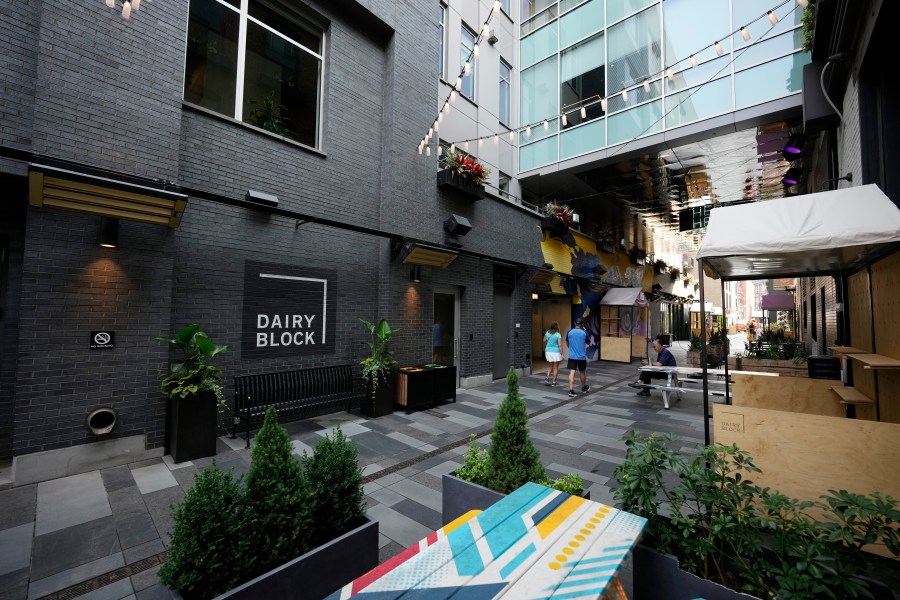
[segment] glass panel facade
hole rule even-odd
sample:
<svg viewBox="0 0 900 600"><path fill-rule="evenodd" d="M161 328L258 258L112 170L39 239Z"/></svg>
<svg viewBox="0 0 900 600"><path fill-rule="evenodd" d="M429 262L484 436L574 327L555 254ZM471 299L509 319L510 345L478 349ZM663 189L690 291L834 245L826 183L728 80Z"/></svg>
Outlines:
<svg viewBox="0 0 900 600"><path fill-rule="evenodd" d="M777 36L773 39L757 43L735 56L734 67L736 71L764 62L778 56L782 56L792 52L803 46L803 33L801 28L796 30Z"/></svg>
<svg viewBox="0 0 900 600"><path fill-rule="evenodd" d="M321 54L322 33L315 28L306 25L300 18L291 15L282 5L264 0L250 0L248 7L249 16L255 20L268 26L317 54Z"/></svg>
<svg viewBox="0 0 900 600"><path fill-rule="evenodd" d="M551 5L555 5L557 0L522 0L521 5L521 13L520 17L522 21L524 21L539 13Z"/></svg>
<svg viewBox="0 0 900 600"><path fill-rule="evenodd" d="M715 77L727 77L731 74L730 63L731 59L730 55L726 55L715 60L704 63L695 68L690 67L679 72L675 72L672 81L666 77L664 78L666 85L666 93L674 93L688 88L697 85L703 84L711 80Z"/></svg>
<svg viewBox="0 0 900 600"><path fill-rule="evenodd" d="M674 127L704 118L731 111L732 104L730 78L723 78L703 86L684 91L667 97L665 101L666 111L666 127Z"/></svg>
<svg viewBox="0 0 900 600"><path fill-rule="evenodd" d="M561 73L560 100L564 109L571 107L572 111L567 114L568 126L572 126L582 122L580 111L582 102L591 98L597 100L605 94L605 75L604 36L601 34L583 42L561 53ZM602 116L603 112L598 101L585 108L586 121Z"/></svg>
<svg viewBox="0 0 900 600"><path fill-rule="evenodd" d="M655 0L612 0L608 2L608 22L613 23L634 12L655 2Z"/></svg>
<svg viewBox="0 0 900 600"><path fill-rule="evenodd" d="M499 108L498 113L499 121L508 126L510 122L510 105L511 73L511 67L505 62L501 58L499 68Z"/></svg>
<svg viewBox="0 0 900 600"><path fill-rule="evenodd" d="M547 23L553 21L557 16L557 7L554 3L550 8L532 18L532 19L521 24L521 36L524 36L531 32L536 30Z"/></svg>
<svg viewBox="0 0 900 600"><path fill-rule="evenodd" d="M557 59L555 56L521 72L520 76L521 98L521 123L526 124L535 123L548 118L555 122L555 117L559 112L558 100ZM540 132L533 130L532 136L543 134L543 128L539 126Z"/></svg>
<svg viewBox="0 0 900 600"><path fill-rule="evenodd" d="M438 36L438 73L439 77L444 77L444 50L445 28L445 21L446 9L443 5L439 5Z"/></svg>
<svg viewBox="0 0 900 600"><path fill-rule="evenodd" d="M658 73L662 69L661 51L661 29L659 4L607 29L608 31L608 79L610 91L619 90L625 86L630 86Z"/></svg>
<svg viewBox="0 0 900 600"><path fill-rule="evenodd" d="M666 67L675 65L675 69L689 67L690 55L696 52L698 61L709 60L717 56L713 47L697 53L700 48L719 40L724 53L730 53L730 38L731 28L729 12L729 3L721 0L667 0L663 5ZM759 18L760 12L754 16Z"/></svg>
<svg viewBox="0 0 900 600"><path fill-rule="evenodd" d="M235 108L238 44L240 17L238 13L227 8L214 0L193 0L190 5L189 32L187 46L184 95L186 101L225 115L233 116Z"/></svg>
<svg viewBox="0 0 900 600"><path fill-rule="evenodd" d="M527 171L545 165L550 164L557 161L557 140L555 136L520 148L520 171Z"/></svg>
<svg viewBox="0 0 900 600"><path fill-rule="evenodd" d="M560 18L560 29L559 34L560 38L559 47L564 48L602 29L604 25L604 15L603 0L591 0L579 8Z"/></svg>
<svg viewBox="0 0 900 600"><path fill-rule="evenodd" d="M476 39L476 34L464 25L461 28L460 63L461 68L459 72L462 72L462 66L466 61L470 60ZM477 60L471 60L470 69L470 74L462 76L461 94L474 101L475 97L475 80Z"/></svg>
<svg viewBox="0 0 900 600"><path fill-rule="evenodd" d="M649 86L649 92L642 86L628 90L626 97L623 97L621 91L616 92L612 90L610 95L607 100L607 109L609 113L614 113L636 105L641 104L649 100L659 98L662 92L662 84L660 80L648 82Z"/></svg>
<svg viewBox="0 0 900 600"><path fill-rule="evenodd" d="M520 48L521 54L521 69L529 66L553 54L556 54L558 50L558 37L557 30L558 26L556 20L536 32L521 40Z"/></svg>
<svg viewBox="0 0 900 600"><path fill-rule="evenodd" d="M599 149L605 146L606 128L606 120L598 120L579 127L567 130L560 134L560 160L565 159Z"/></svg>
<svg viewBox="0 0 900 600"><path fill-rule="evenodd" d="M559 9L561 15L572 9L585 2L587 0L560 0L559 5Z"/></svg>
<svg viewBox="0 0 900 600"><path fill-rule="evenodd" d="M742 108L787 95L802 89L802 66L810 62L810 56L806 53L796 53L735 74L735 95L737 108Z"/></svg>
<svg viewBox="0 0 900 600"><path fill-rule="evenodd" d="M745 42L739 33L733 36L733 42L736 50L746 46L751 42L759 40L764 34L766 38L771 38L796 26L800 25L804 11L794 2L784 3L774 11L779 20L777 24L773 27L767 19L762 19L751 23L772 8L773 3L766 0L742 0L738 2L732 2L732 9L734 30L739 29L742 25L749 24L747 28L752 40Z"/></svg>
<svg viewBox="0 0 900 600"><path fill-rule="evenodd" d="M662 130L662 101L656 101L608 117L608 144L611 145L627 141L643 135L648 135Z"/></svg>

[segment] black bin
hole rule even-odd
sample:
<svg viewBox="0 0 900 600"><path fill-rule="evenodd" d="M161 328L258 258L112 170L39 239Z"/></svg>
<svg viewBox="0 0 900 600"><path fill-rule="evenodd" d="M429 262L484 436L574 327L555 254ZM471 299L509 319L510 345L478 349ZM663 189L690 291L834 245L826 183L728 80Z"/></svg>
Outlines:
<svg viewBox="0 0 900 600"><path fill-rule="evenodd" d="M814 379L840 380L842 371L840 360L834 356L822 355L820 356L812 356L808 357L808 377Z"/></svg>

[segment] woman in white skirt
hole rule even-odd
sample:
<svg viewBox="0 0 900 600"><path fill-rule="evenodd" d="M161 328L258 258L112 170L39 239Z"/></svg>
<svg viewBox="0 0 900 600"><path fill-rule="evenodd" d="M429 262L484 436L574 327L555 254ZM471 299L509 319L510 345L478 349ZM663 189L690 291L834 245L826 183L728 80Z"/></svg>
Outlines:
<svg viewBox="0 0 900 600"><path fill-rule="evenodd" d="M549 364L548 373L545 382L547 385L556 386L558 374L559 364L561 360L561 352L560 345L561 335L559 331L557 322L553 322L544 337L545 343L545 357Z"/></svg>

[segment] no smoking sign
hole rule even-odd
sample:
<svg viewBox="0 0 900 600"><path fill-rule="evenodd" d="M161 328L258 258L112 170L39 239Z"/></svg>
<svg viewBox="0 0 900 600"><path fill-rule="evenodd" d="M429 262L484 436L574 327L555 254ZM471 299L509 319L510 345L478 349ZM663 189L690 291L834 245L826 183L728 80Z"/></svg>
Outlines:
<svg viewBox="0 0 900 600"><path fill-rule="evenodd" d="M111 349L115 347L115 333L112 331L92 331L90 334L90 349Z"/></svg>

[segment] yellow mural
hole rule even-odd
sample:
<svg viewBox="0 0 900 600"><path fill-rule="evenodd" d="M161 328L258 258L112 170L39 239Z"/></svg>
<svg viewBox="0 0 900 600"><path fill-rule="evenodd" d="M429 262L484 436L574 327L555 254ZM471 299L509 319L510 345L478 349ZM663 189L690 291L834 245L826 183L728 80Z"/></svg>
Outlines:
<svg viewBox="0 0 900 600"><path fill-rule="evenodd" d="M599 277L604 283L624 287L640 287L647 292L651 291L653 283L653 271L650 265L634 265L627 254L622 252L608 253L599 251L594 240L574 231L570 231L561 238L549 237L548 233L544 231L544 238L541 244L545 262L552 264L556 272L588 279L594 277L594 267L600 265L607 270ZM560 281L556 280L550 285L553 293L566 293Z"/></svg>

